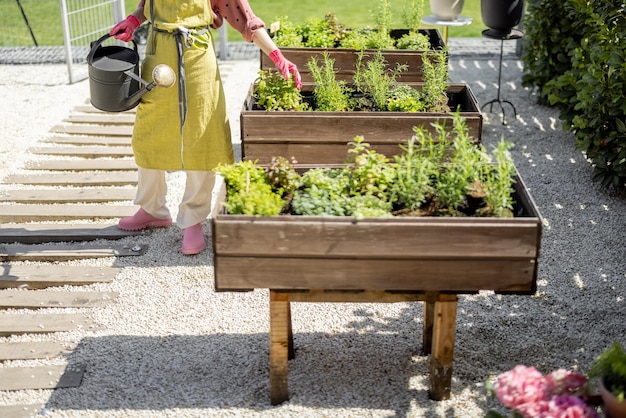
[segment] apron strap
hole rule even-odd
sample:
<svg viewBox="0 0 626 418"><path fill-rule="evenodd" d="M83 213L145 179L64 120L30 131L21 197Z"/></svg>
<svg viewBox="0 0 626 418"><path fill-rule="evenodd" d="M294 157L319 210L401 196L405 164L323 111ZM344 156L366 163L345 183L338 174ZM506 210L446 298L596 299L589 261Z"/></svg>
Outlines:
<svg viewBox="0 0 626 418"><path fill-rule="evenodd" d="M184 48L189 48L194 47L197 42L203 43L197 36L206 34L209 30L207 27L200 30L189 29L180 25L176 30L172 31L157 28L154 23L154 0L150 0L150 15L151 29L156 32L167 33L173 34L175 38L178 58L178 86L179 106L180 130L181 136L186 120L188 107L185 78L184 61ZM155 54L154 38L153 34L151 45L152 54Z"/></svg>

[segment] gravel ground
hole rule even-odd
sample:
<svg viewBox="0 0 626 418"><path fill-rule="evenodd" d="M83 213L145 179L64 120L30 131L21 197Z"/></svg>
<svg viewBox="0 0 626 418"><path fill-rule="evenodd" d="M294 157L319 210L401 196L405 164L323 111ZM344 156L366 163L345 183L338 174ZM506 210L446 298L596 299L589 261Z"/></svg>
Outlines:
<svg viewBox="0 0 626 418"><path fill-rule="evenodd" d="M246 293L215 293L210 249L196 258L179 255L181 232L176 226L142 238L128 238L119 243L150 243L149 251L144 256L77 262L73 264L125 267L112 283L83 286L80 290L119 291L119 299L109 306L85 310L101 328L42 336L13 336L0 341L54 340L77 346L64 357L51 360L5 362L0 367L41 364L85 365L86 371L81 386L71 389L0 392L0 405L45 403L40 415L51 417L305 417L478 417L497 405L485 392L484 382L519 364L533 365L545 372L561 367L586 371L595 355L616 340L626 345L626 272L624 243L626 239L626 195L601 189L590 180L591 169L581 152L574 150L573 135L561 131L557 111L537 105L532 92L520 86L521 62L507 57L503 67L502 96L516 105L518 117L514 120L508 108L508 125L501 124L500 114L485 113L483 143L489 146L503 138L516 144L512 152L517 166L544 219L537 292L534 296L507 296L488 293L460 297L451 400L437 402L427 399L429 358L420 354L422 304L293 304L293 322L297 357L289 363L290 400L280 406L270 407L268 367L268 293L264 289ZM89 91L87 81L68 86L64 65L0 66L0 118L2 129L0 178L20 170L32 158L27 149L49 135L48 130L70 114L72 107L85 102ZM455 56L452 50L450 80L468 83L481 104L495 97L499 61L493 56ZM256 74L258 60L221 62L235 139L238 145L238 114L245 92ZM170 202L177 202L182 185L179 173L170 173ZM71 309L54 309L50 312L71 312ZM204 232L210 234L208 221Z"/></svg>

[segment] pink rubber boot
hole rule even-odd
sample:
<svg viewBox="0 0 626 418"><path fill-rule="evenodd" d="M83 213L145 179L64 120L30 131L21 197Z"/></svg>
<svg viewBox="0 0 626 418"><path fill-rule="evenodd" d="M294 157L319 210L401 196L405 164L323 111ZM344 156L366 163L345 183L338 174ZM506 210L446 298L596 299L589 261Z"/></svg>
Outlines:
<svg viewBox="0 0 626 418"><path fill-rule="evenodd" d="M204 237L203 232L202 226L200 223L193 226L184 229L184 234L182 244L181 252L186 255L193 255L198 254L204 250L206 246Z"/></svg>
<svg viewBox="0 0 626 418"><path fill-rule="evenodd" d="M151 228L158 228L169 227L172 222L172 218L164 219L159 219L149 214L142 208L140 208L135 215L121 219L118 223L118 228L125 231L136 231Z"/></svg>

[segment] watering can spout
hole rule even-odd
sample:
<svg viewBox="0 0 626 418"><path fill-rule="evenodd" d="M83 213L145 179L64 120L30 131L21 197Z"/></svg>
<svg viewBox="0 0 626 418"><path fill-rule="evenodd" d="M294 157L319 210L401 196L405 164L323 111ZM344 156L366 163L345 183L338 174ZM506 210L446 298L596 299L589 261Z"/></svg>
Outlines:
<svg viewBox="0 0 626 418"><path fill-rule="evenodd" d="M167 88L171 87L176 82L176 76L172 68L164 64L159 64L153 69L152 76L153 81L149 83L139 77L131 71L124 72L127 75L140 83L144 84L144 87L138 90L127 98L124 107L131 108L137 106L141 98L146 93L151 90L156 86Z"/></svg>

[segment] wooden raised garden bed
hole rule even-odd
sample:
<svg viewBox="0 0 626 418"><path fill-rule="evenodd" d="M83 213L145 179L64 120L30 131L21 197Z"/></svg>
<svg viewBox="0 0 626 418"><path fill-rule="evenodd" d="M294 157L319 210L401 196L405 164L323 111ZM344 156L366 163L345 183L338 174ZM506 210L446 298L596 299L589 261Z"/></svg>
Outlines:
<svg viewBox="0 0 626 418"><path fill-rule="evenodd" d="M456 320L457 295L485 290L513 294L532 294L536 291L537 263L539 252L542 222L537 209L518 173L515 186L514 218L434 217L405 217L356 219L352 217L262 216L230 215L222 211L213 217L213 243L216 289L220 291L238 291L270 288L270 397L273 405L289 399L287 383L289 359L294 357L290 302L396 302L425 301L424 314L423 352L431 355L430 378L430 397L436 401L450 397ZM222 183L222 194L227 191Z"/></svg>
<svg viewBox="0 0 626 418"><path fill-rule="evenodd" d="M317 57L318 61L322 62L324 52L328 52L330 58L335 60L335 66L337 70L337 80L352 80L355 70L355 65L359 51L347 48L322 48L300 47L279 47L285 57L297 66L304 82L313 81L307 64L312 57ZM381 50L390 68L394 68L399 64L404 64L408 66L407 71L402 73L398 80L404 82L418 82L423 81L422 70L422 58L424 51L416 50L387 49ZM422 29L418 31L428 36L432 50L441 50L446 45L438 29ZM274 69L275 65L266 54L260 54L260 70ZM392 38L396 39L409 32L407 30L399 29L390 31ZM372 49L364 50L364 61L370 59L377 51Z"/></svg>
<svg viewBox="0 0 626 418"><path fill-rule="evenodd" d="M398 145L403 144L411 137L413 126L422 126L432 129L431 124L437 121L446 121L452 124L453 113L417 112L377 112L373 111L331 112L309 111L272 111L260 110L255 104L254 95L256 84L252 84L243 105L240 115L240 127L243 158L263 164L270 162L271 158L276 156L293 157L301 164L339 164L344 162L348 143L361 134L374 150L388 156L396 155L400 150ZM450 109L455 109L460 106L460 115L465 118L471 136L479 143L482 136L482 115L477 101L469 86L464 83L449 83L447 91ZM311 83L305 83L301 93L311 95L315 85ZM422 83L405 83L417 89L421 89Z"/></svg>

